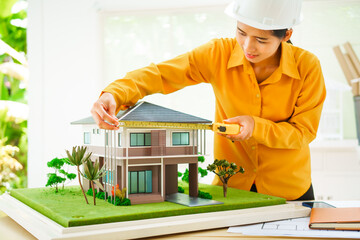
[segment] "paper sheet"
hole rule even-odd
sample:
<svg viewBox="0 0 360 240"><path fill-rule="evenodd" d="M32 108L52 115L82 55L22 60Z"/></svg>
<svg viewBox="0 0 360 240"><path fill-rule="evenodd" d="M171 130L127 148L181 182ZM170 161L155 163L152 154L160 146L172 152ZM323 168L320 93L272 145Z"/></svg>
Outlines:
<svg viewBox="0 0 360 240"><path fill-rule="evenodd" d="M302 237L337 238L360 238L360 231L350 231L328 230L319 230L309 229L308 225L310 217L304 218L298 218L278 221L249 225L234 227L230 227L227 232L241 233L245 235L260 236L281 236ZM360 201L343 201L339 202L335 201L325 201L336 207L360 207Z"/></svg>

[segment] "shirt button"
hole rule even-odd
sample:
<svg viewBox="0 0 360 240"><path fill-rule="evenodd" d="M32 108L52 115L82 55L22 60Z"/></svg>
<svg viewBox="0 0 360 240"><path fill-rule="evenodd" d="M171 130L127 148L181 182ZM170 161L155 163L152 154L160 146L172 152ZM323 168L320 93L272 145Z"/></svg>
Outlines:
<svg viewBox="0 0 360 240"><path fill-rule="evenodd" d="M257 171L257 169L256 169L253 170L255 174Z"/></svg>
<svg viewBox="0 0 360 240"><path fill-rule="evenodd" d="M259 98L260 96L260 94L256 94L256 97Z"/></svg>
<svg viewBox="0 0 360 240"><path fill-rule="evenodd" d="M254 146L252 146L251 149L254 150L257 148Z"/></svg>

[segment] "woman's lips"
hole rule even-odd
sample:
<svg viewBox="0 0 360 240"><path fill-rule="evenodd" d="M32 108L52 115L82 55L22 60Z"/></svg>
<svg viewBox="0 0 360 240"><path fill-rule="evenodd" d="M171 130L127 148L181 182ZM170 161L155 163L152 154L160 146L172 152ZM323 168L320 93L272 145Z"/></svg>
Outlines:
<svg viewBox="0 0 360 240"><path fill-rule="evenodd" d="M257 55L247 54L248 53L245 54L247 58L252 59L256 57L257 57Z"/></svg>

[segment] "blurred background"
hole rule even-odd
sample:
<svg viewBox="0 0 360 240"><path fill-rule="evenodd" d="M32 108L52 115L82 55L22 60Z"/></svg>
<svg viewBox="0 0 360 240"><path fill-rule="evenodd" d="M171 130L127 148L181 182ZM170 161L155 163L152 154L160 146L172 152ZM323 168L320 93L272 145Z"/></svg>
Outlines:
<svg viewBox="0 0 360 240"><path fill-rule="evenodd" d="M46 184L47 162L56 157L65 157L65 150L83 143L81 128L69 123L90 116L90 109L104 87L112 81L124 76L126 72L171 58L188 51L215 38L235 37L236 22L222 13L229 0L184 0L180 1L152 0L119 1L113 0L0 0L0 67L0 92L1 96L0 115L0 191L18 187L40 187ZM352 188L360 183L360 152L356 132L356 125L353 95L332 47L349 42L360 57L360 0L303 0L304 21L298 26L294 27L293 44L312 52L320 59L328 92L317 138L311 145L313 180L316 198L337 200L360 199L360 189ZM211 86L200 84L169 95L148 95L144 100L210 120L214 119L214 98ZM212 133L208 133L206 160L204 166L213 161L212 152ZM209 183L213 176L209 175L200 181Z"/></svg>

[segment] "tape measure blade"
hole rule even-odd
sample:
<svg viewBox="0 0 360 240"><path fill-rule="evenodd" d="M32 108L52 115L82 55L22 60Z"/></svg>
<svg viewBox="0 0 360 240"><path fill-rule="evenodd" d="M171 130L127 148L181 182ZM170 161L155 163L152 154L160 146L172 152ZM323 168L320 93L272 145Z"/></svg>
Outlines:
<svg viewBox="0 0 360 240"><path fill-rule="evenodd" d="M212 125L205 124L191 123L181 123L161 122L155 122L135 121L119 121L119 126L122 127L128 127L147 128L167 128L186 129L197 129L212 130Z"/></svg>

